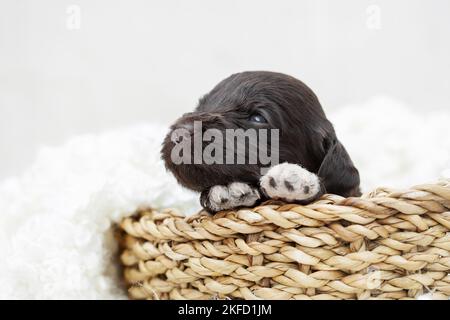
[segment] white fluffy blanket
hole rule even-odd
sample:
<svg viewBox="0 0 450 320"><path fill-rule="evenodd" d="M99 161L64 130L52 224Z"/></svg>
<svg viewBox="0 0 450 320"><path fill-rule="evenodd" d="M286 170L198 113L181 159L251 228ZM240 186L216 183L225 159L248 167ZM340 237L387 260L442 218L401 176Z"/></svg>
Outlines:
<svg viewBox="0 0 450 320"><path fill-rule="evenodd" d="M156 125L150 125L123 129L96 135L85 135L73 138L62 146L55 148L43 148L32 166L19 177L0 182L0 298L51 299L108 299L127 298L119 284L116 266L112 258L117 248L110 229L113 224L139 207L177 207L188 213L194 213L198 208L197 195L179 187L171 176L166 173L159 158L160 145L167 128ZM336 128L339 137L350 153L361 174L363 189L367 191L377 186L407 187L413 184L434 181L441 177L450 177L450 117L448 113L434 113L418 114L397 102L386 98L378 98L361 105L349 106L329 115Z"/></svg>

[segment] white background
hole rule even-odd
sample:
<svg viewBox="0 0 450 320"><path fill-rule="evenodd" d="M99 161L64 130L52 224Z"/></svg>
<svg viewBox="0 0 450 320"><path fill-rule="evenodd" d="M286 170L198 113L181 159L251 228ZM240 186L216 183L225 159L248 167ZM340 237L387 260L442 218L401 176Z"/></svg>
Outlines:
<svg viewBox="0 0 450 320"><path fill-rule="evenodd" d="M17 174L33 161L38 147L42 145L59 145L70 136L152 121L165 122L174 120L182 113L193 109L199 97L231 73L247 70L270 70L288 73L306 82L318 95L326 111L334 111L346 104L359 103L379 94L391 96L425 113L431 110L449 110L450 92L450 1L444 0L364 0L220 1L203 0L177 1L122 1L0 0L0 179ZM70 15L66 9L75 4L81 9L80 29L67 28ZM374 5L380 9L381 28L370 28L370 8Z"/></svg>

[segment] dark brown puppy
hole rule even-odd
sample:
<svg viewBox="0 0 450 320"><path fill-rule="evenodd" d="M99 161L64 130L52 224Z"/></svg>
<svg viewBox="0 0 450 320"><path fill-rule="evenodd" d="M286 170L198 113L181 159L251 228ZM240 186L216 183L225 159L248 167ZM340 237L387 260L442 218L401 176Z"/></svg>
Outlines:
<svg viewBox="0 0 450 320"><path fill-rule="evenodd" d="M304 203L314 200L325 192L346 196L359 196L359 174L342 144L338 140L332 125L327 119L315 94L302 82L290 76L278 73L260 71L234 74L222 81L200 100L195 111L184 115L173 124L164 142L161 153L166 166L183 186L201 193L201 204L211 212L242 206L249 206L268 198L279 198L284 200ZM239 164L174 163L172 153L178 138L174 138L174 131L181 128L189 135L194 135L196 130L216 129L224 134L226 129L279 129L279 164L274 165L265 175L260 172L263 165L259 162L252 164ZM202 125L201 129L195 128L194 121L201 121ZM206 147L205 141L201 147ZM194 156L193 149L190 155Z"/></svg>

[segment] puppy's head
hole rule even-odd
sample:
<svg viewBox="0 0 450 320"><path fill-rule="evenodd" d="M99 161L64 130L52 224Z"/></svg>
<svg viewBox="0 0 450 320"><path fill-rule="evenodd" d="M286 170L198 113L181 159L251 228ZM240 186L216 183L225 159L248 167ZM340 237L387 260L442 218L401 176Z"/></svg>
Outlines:
<svg viewBox="0 0 450 320"><path fill-rule="evenodd" d="M173 124L163 143L162 156L167 169L171 171L180 183L186 187L200 192L214 185L223 185L238 181L257 185L263 168L282 162L299 164L311 172L319 173L323 172L326 176L323 182L328 191L345 195L349 188L359 185L359 180L354 177L357 172L345 150L336 138L333 127L327 119L315 94L301 81L284 74L269 72L243 72L231 76L222 81L200 100L195 111L184 115ZM247 132L266 132L266 139L262 140L259 134L257 143L251 139L236 140L227 133L239 132L238 128ZM261 147L265 147L265 154L271 157L274 150L277 154L277 163L267 163L261 160ZM339 169L349 173L350 179L342 171L336 176L334 169ZM244 160L239 162L239 149ZM222 142L213 147L211 142ZM234 154L233 161L227 156ZM256 150L256 162L253 156ZM204 159L207 153L210 159ZM327 158L331 151L332 156Z"/></svg>

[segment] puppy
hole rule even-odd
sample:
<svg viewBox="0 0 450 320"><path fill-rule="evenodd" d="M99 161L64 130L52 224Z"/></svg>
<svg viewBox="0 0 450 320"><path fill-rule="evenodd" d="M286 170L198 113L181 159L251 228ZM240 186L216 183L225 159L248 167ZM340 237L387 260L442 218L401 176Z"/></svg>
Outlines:
<svg viewBox="0 0 450 320"><path fill-rule="evenodd" d="M200 192L200 204L207 210L212 213L244 206L252 206L269 198L304 204L313 201L325 193L331 193L343 196L360 196L359 174L343 145L338 140L332 125L328 120L315 94L302 82L288 75L272 72L259 71L234 74L220 82L207 94L201 98L195 111L185 114L174 123L164 141L161 152L166 167L184 187ZM257 137L258 141L241 139L236 152L235 136L228 137L228 133L233 130L237 132L266 132L266 140L262 135ZM251 156L257 155L265 147L271 149L271 155L276 154L278 158L271 164ZM200 139L195 136L207 135L207 139ZM231 145L235 147L227 156ZM211 147L213 139L217 145ZM252 137L248 133L245 137ZM183 141L183 148L179 148Z"/></svg>

